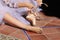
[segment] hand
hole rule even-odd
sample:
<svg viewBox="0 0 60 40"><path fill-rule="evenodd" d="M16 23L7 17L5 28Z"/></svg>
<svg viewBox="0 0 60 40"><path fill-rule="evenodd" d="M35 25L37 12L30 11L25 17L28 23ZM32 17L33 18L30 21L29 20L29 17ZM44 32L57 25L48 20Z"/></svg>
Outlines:
<svg viewBox="0 0 60 40"><path fill-rule="evenodd" d="M39 27L33 27L30 29L34 32L39 33L41 34L43 29Z"/></svg>
<svg viewBox="0 0 60 40"><path fill-rule="evenodd" d="M43 0L36 0L39 7L40 5L41 7L42 1Z"/></svg>

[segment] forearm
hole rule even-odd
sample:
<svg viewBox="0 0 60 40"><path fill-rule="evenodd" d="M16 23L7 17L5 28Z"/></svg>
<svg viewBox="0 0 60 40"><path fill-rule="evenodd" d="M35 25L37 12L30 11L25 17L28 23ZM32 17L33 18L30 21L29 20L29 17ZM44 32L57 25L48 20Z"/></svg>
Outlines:
<svg viewBox="0 0 60 40"><path fill-rule="evenodd" d="M30 9L34 7L34 5L30 3L18 3L17 6L20 7L26 7Z"/></svg>
<svg viewBox="0 0 60 40"><path fill-rule="evenodd" d="M30 27L27 27L29 26L22 23L23 22L16 20L18 19L13 18L12 16L7 13L4 18L4 21L11 25L14 25L20 28L27 29L25 30L30 30ZM24 26L23 27L23 25L24 25Z"/></svg>
<svg viewBox="0 0 60 40"><path fill-rule="evenodd" d="M42 28L38 27L33 27L25 24L20 21L19 21L7 13L4 18L4 21L11 25L17 26L17 27L25 29L31 31L38 33L41 33Z"/></svg>

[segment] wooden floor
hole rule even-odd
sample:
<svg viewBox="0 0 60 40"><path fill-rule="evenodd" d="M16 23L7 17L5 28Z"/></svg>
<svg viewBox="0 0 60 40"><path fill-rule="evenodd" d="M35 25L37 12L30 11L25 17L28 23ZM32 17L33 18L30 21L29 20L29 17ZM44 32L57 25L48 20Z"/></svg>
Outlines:
<svg viewBox="0 0 60 40"><path fill-rule="evenodd" d="M41 13L42 16L40 17L44 18L39 21L37 21L37 25L35 25L43 28L43 33L41 34L39 34L27 31L17 28L11 26L5 25L5 24L0 26L0 34L4 34L7 35L18 38L24 40L60 40L60 19L59 19L55 17L48 17L44 15Z"/></svg>

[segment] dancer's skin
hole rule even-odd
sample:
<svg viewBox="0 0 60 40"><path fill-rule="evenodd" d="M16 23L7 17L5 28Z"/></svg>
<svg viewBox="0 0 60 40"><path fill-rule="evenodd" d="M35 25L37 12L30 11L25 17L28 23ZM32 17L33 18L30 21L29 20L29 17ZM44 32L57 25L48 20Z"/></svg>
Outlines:
<svg viewBox="0 0 60 40"><path fill-rule="evenodd" d="M5 13L4 18L3 18L5 22L13 26L17 26L18 27L24 29L31 31L38 33L41 33L42 28L38 27L36 27L28 25L25 24L13 17L8 13ZM24 5L20 5L23 3L19 4L18 3L18 7L28 7L30 9L34 7L35 6L29 3L25 3L25 5L23 4ZM13 12L13 14L14 14L14 13Z"/></svg>
<svg viewBox="0 0 60 40"><path fill-rule="evenodd" d="M41 33L42 28L38 27L36 27L28 25L25 24L20 21L19 21L7 13L6 14L4 17L5 22L6 22L11 25L14 26L14 25L20 28L21 28L31 31L38 33Z"/></svg>

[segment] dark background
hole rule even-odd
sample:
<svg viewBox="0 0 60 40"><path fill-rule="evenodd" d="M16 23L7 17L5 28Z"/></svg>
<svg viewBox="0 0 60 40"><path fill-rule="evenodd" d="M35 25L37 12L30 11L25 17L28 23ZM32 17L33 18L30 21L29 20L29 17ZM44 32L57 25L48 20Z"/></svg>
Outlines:
<svg viewBox="0 0 60 40"><path fill-rule="evenodd" d="M41 8L42 8L45 15L50 16L54 16L60 18L60 1L58 0L43 0L43 3L46 3L48 6L47 8L44 4L42 4Z"/></svg>

